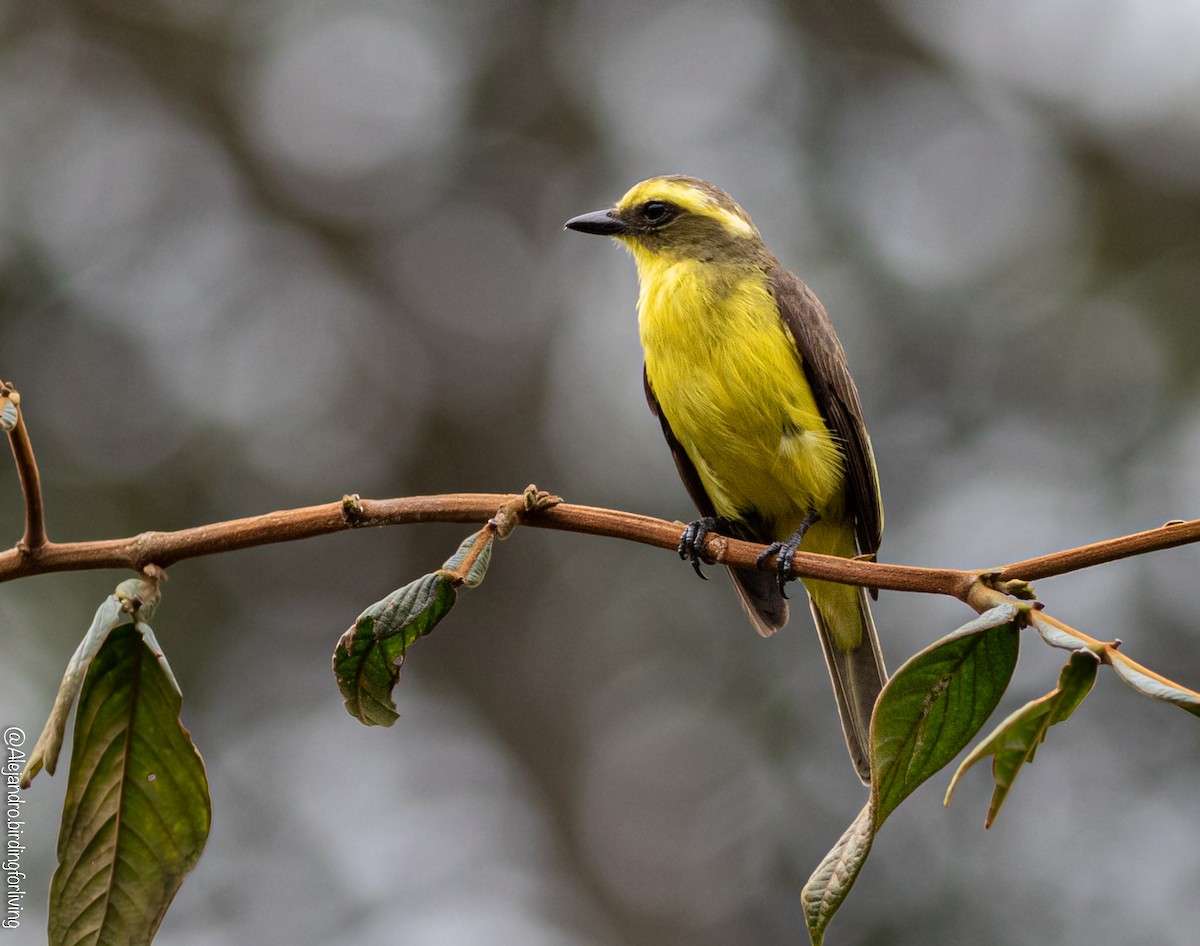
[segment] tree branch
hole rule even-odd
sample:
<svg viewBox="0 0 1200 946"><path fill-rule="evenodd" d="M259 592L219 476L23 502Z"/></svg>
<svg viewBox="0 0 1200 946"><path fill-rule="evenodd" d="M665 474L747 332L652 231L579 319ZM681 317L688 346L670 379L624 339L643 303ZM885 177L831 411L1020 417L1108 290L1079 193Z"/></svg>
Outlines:
<svg viewBox="0 0 1200 946"><path fill-rule="evenodd" d="M1018 578L1031 581L1054 576L1138 555L1197 542L1200 538L1200 520L1185 521L1173 520L1155 529L1103 541L1007 565L1000 569L997 577L1000 581Z"/></svg>
<svg viewBox="0 0 1200 946"><path fill-rule="evenodd" d="M16 413L16 423L7 431L24 499L25 509L25 527L22 539L17 549L31 551L43 546L47 541L40 476L23 414L20 409L20 395L9 383L0 381L0 410L9 404Z"/></svg>
<svg viewBox="0 0 1200 946"><path fill-rule="evenodd" d="M67 543L44 542L36 547L19 547L0 553L0 581L56 571L120 568L139 570L151 563L165 568L184 559L318 536L358 528L437 522L483 524L501 508L521 499L520 494L449 494L374 500L347 497L340 502L275 512L171 532L147 532L127 538ZM996 580L1047 577L1141 553L1200 540L1200 520L1169 524L1156 529L986 571L921 568L797 552L793 568L795 575L883 589L949 595L964 601L982 573ZM560 503L519 515L525 525L629 540L673 551L677 548L682 524L627 512L565 503ZM707 557L722 564L754 568L764 546L718 535L709 535L704 548Z"/></svg>
<svg viewBox="0 0 1200 946"><path fill-rule="evenodd" d="M358 528L430 522L485 523L494 517L502 539L517 521L534 526L628 540L672 550L677 550L682 524L626 512L564 503L530 485L523 494L453 494L373 500L346 495L341 502L281 511L171 532L147 532L121 539L60 543L48 541L39 474L16 389L0 380L0 421L8 433L25 501L25 531L18 545L0 554L0 582L50 572L112 568L142 569L151 564L164 568L184 559L303 539ZM817 578L870 588L949 595L966 601L982 579L1004 591L1003 582L1032 581L1155 550L1200 541L1200 520L1170 522L1159 528L1011 564L998 569L970 570L923 568L797 552L793 560L792 577ZM765 546L710 533L704 544L705 558L715 563L754 569ZM762 567L775 568L773 560Z"/></svg>

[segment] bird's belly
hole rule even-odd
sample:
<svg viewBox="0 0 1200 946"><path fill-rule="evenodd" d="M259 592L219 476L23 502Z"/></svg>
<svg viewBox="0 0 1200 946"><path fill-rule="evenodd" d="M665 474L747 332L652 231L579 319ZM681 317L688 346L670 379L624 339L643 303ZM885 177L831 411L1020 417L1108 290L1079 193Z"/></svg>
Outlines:
<svg viewBox="0 0 1200 946"><path fill-rule="evenodd" d="M788 536L811 509L826 517L841 518L844 474L842 456L819 411L790 336L773 310L769 320L736 323L736 329L706 338L701 346L672 332L657 345L652 337L646 347L647 375L665 418L693 463L717 514L733 520L758 521L777 539Z"/></svg>

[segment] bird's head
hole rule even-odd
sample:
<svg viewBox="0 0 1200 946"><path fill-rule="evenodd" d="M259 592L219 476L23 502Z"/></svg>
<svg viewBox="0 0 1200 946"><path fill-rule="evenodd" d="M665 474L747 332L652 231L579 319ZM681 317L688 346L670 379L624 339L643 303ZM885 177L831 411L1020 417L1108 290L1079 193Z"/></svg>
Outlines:
<svg viewBox="0 0 1200 946"><path fill-rule="evenodd" d="M749 215L724 191L700 179L677 175L652 178L635 185L612 208L578 216L566 222L566 228L586 233L611 236L625 245L639 263L669 260L692 260L723 263L759 263L769 256Z"/></svg>

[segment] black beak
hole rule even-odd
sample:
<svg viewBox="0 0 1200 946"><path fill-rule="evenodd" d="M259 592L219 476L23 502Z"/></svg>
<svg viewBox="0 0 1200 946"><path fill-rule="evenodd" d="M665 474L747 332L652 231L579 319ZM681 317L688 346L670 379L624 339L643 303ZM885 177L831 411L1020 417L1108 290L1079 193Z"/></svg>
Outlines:
<svg viewBox="0 0 1200 946"><path fill-rule="evenodd" d="M629 233L630 229L625 223L615 216L612 210L603 210L581 215L568 220L565 224L565 228L585 233L600 235L616 236Z"/></svg>

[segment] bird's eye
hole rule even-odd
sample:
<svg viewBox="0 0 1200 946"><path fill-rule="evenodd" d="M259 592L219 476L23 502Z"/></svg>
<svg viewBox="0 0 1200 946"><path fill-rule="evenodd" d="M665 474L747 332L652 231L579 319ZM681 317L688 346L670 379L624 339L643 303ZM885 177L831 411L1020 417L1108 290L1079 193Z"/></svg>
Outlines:
<svg viewBox="0 0 1200 946"><path fill-rule="evenodd" d="M642 207L642 217L648 223L655 226L664 224L674 217L674 208L666 202L658 200L650 200Z"/></svg>

